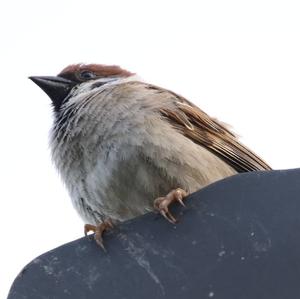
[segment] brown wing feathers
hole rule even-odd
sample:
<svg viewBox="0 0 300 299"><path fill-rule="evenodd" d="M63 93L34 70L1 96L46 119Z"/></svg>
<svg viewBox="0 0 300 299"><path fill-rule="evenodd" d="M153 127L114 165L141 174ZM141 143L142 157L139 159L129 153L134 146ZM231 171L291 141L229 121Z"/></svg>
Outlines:
<svg viewBox="0 0 300 299"><path fill-rule="evenodd" d="M176 98L176 108L172 109L162 108L161 112L171 123L175 127L183 133L187 137L196 143L205 147L228 163L239 172L253 171L258 170L271 170L271 168L260 158L250 150L239 142L236 136L220 123L210 117L204 112L196 106L190 103L183 98L171 92Z"/></svg>

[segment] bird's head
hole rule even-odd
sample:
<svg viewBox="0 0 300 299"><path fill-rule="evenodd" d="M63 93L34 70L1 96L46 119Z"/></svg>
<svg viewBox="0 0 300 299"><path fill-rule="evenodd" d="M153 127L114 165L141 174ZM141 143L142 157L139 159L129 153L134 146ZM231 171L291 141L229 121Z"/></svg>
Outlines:
<svg viewBox="0 0 300 299"><path fill-rule="evenodd" d="M55 111L59 111L60 108L65 99L69 94L74 87L88 82L92 84L94 88L99 87L110 82L132 76L134 74L119 67L114 65L110 66L109 65L93 64L75 64L69 66L65 68L56 76L34 76L28 77L36 84L49 96L52 101Z"/></svg>

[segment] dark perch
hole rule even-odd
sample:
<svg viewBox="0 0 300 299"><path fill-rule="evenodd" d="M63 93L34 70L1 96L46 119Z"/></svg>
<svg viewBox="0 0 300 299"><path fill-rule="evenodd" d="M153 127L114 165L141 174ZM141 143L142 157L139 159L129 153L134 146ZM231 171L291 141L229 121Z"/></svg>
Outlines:
<svg viewBox="0 0 300 299"><path fill-rule="evenodd" d="M238 175L213 184L202 190L191 195L186 201L187 208L177 206L172 209L181 222L175 227L160 216L151 213L125 223L104 236L107 254L97 247L94 241L82 238L50 251L35 259L23 269L11 287L8 299L25 298L155 298L190 298L263 299L300 298L300 197L300 168L295 170L247 173Z"/></svg>

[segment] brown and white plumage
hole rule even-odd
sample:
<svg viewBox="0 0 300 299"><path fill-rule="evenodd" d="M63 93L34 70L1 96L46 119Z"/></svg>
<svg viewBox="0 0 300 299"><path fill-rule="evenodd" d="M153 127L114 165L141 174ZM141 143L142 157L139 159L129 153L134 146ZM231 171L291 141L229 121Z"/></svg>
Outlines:
<svg viewBox="0 0 300 299"><path fill-rule="evenodd" d="M45 90L52 100L54 107L54 124L52 132L51 145L53 159L70 194L74 205L84 221L95 224L110 218L116 221L122 221L153 210L153 199L166 194L172 189L179 187L191 193L215 181L239 172L271 169L263 160L239 142L236 136L222 124L209 116L196 106L182 97L168 90L140 81L135 75L116 66L92 65L72 65L63 70L57 77L33 77L32 80Z"/></svg>

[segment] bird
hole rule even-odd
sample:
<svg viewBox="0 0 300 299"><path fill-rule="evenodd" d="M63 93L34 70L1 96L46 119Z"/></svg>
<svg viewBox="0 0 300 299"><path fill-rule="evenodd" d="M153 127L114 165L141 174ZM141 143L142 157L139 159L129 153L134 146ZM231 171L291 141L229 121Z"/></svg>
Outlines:
<svg viewBox="0 0 300 299"><path fill-rule="evenodd" d="M157 211L171 223L177 223L176 219L169 210L169 206L175 201L183 205L187 195L216 181L243 172L266 170L271 170L270 166L257 155L241 143L238 138L226 124L210 116L190 101L170 90L146 82L137 75L116 65L92 64L79 63L67 66L56 76L34 76L28 77L35 83L50 97L53 109L53 124L50 135L50 145L52 159L69 193L73 205L85 223L84 230L85 234L93 230L96 243L103 248L103 232L112 228L119 223L151 211Z"/></svg>

